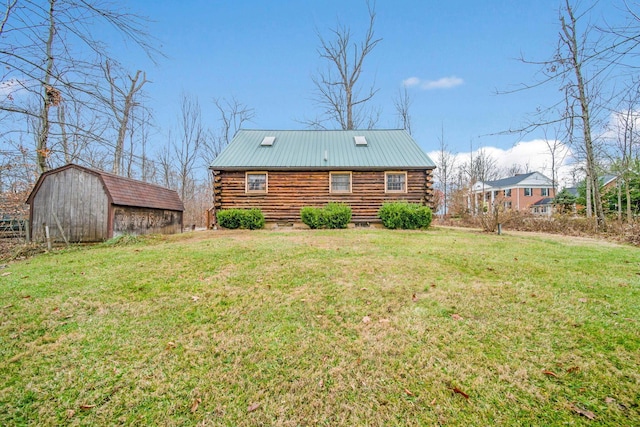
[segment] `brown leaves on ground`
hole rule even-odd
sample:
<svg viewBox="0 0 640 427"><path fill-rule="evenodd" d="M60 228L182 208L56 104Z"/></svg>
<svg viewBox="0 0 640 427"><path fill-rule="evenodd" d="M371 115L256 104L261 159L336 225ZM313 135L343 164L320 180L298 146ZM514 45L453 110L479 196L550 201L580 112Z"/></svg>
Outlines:
<svg viewBox="0 0 640 427"><path fill-rule="evenodd" d="M470 396L459 388L455 386L450 389L455 393L459 394L464 397L464 398L468 400L470 397Z"/></svg>
<svg viewBox="0 0 640 427"><path fill-rule="evenodd" d="M260 403L254 403L248 406L250 407L247 408L247 412L252 412L258 409L261 405Z"/></svg>
<svg viewBox="0 0 640 427"><path fill-rule="evenodd" d="M465 319L462 316L456 313L455 313L451 315L452 319L457 320L459 321Z"/></svg>
<svg viewBox="0 0 640 427"><path fill-rule="evenodd" d="M201 398L195 398L193 402L190 409L191 413L195 413L197 410L201 402L202 402Z"/></svg>
<svg viewBox="0 0 640 427"><path fill-rule="evenodd" d="M550 376L556 378L559 376L553 372L549 370L543 370L542 373L548 376Z"/></svg>
<svg viewBox="0 0 640 427"><path fill-rule="evenodd" d="M595 414L591 411L585 410L576 406L577 405L571 404L569 406L570 409L578 414L587 418L590 420L594 420L597 418Z"/></svg>

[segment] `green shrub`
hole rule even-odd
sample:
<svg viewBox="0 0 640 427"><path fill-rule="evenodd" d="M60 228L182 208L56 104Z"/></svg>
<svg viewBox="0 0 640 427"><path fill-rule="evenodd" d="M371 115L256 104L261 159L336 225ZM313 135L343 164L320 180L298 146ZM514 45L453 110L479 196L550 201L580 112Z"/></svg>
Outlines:
<svg viewBox="0 0 640 427"><path fill-rule="evenodd" d="M301 210L301 221L312 229L324 228L335 229L341 229L346 228L351 220L352 212L350 206L343 203L330 202L325 208L307 207L303 207Z"/></svg>
<svg viewBox="0 0 640 427"><path fill-rule="evenodd" d="M312 229L322 228L324 221L323 209L314 207L303 207L301 210L301 221Z"/></svg>
<svg viewBox="0 0 640 427"><path fill-rule="evenodd" d="M430 226L432 219L432 212L430 208L416 203L398 202L389 202L383 204L378 213L379 217L386 228L395 229L424 229Z"/></svg>
<svg viewBox="0 0 640 427"><path fill-rule="evenodd" d="M264 228L265 223L265 219L262 213L259 209L254 208L252 209L228 209L222 210L217 213L217 217L219 225L225 228L232 229L259 229Z"/></svg>

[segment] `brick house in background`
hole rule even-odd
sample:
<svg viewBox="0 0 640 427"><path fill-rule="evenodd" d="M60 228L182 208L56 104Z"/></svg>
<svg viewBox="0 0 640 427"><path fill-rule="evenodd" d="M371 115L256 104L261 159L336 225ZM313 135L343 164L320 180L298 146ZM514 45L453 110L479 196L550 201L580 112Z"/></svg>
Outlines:
<svg viewBox="0 0 640 427"><path fill-rule="evenodd" d="M507 209L520 210L518 211L528 210L535 214L544 215L551 215L555 193L552 180L537 171L492 181L478 182L473 186L469 203L470 211L475 207L477 212L481 211L482 206L492 206L496 203L501 203Z"/></svg>

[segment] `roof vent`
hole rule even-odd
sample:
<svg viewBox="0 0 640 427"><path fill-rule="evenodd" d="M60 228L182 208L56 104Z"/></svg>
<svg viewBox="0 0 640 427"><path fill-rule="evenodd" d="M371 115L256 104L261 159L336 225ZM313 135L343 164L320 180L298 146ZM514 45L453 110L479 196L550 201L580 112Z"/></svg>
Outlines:
<svg viewBox="0 0 640 427"><path fill-rule="evenodd" d="M367 145L367 141L365 137L366 136L354 136L354 138L356 146L365 146Z"/></svg>
<svg viewBox="0 0 640 427"><path fill-rule="evenodd" d="M261 146L272 146L274 142L276 137L274 136L265 136L262 141L261 144Z"/></svg>

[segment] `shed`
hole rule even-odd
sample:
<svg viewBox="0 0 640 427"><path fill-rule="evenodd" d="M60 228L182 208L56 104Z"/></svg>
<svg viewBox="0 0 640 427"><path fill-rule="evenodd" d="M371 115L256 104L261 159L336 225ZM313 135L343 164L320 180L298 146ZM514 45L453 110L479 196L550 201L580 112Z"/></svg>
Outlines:
<svg viewBox="0 0 640 427"><path fill-rule="evenodd" d="M240 130L226 148L213 162L210 167L214 176L214 192L213 211L231 208L260 208L268 222L299 222L301 208L307 206L322 206L329 202L347 203L352 209L352 221L357 224L379 222L377 214L383 203L390 201L405 201L430 205L433 199L433 171L436 165L405 130L372 130Z"/></svg>
<svg viewBox="0 0 640 427"><path fill-rule="evenodd" d="M27 200L30 207L29 217L32 239L36 241L45 241L44 225L48 226L52 241L85 242L103 241L124 234L138 235L155 233L170 234L182 232L184 206L176 191L156 185L73 164L68 165L45 172L41 175Z"/></svg>

